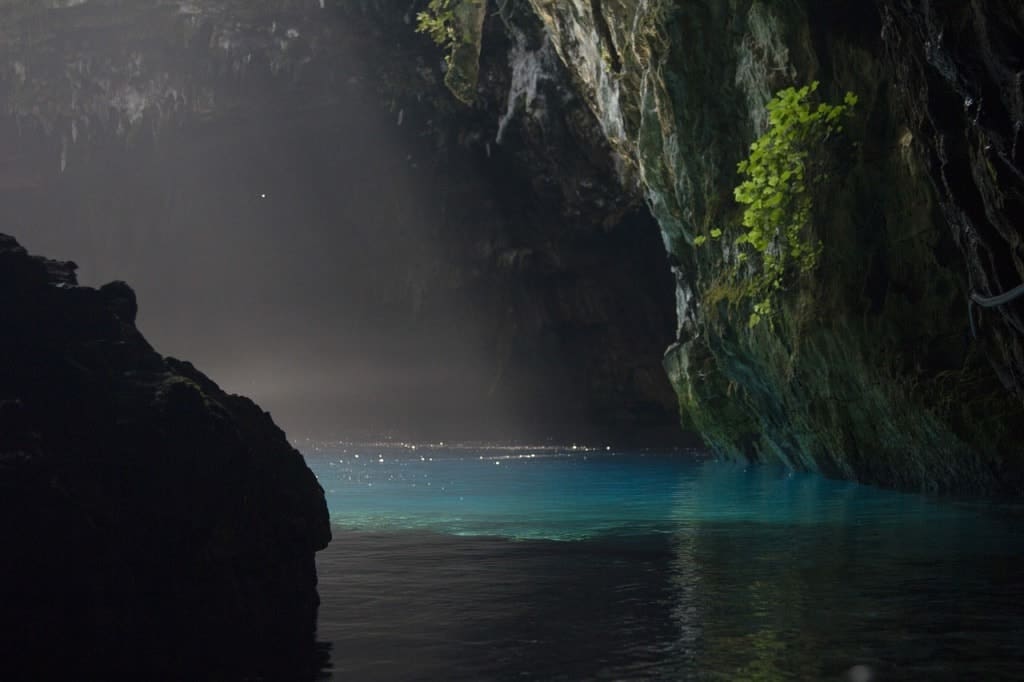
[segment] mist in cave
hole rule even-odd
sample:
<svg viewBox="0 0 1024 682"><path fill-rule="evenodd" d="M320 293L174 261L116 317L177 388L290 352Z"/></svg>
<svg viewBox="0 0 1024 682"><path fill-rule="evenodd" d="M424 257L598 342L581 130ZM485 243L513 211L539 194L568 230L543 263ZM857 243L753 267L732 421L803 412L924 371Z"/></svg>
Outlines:
<svg viewBox="0 0 1024 682"><path fill-rule="evenodd" d="M637 397L606 386L601 407L593 407L594 384L610 383L575 360L582 337L558 320L563 300L538 298L524 314L524 302L542 283L530 272L497 278L486 272L507 253L526 252L551 206L535 203L495 141L441 153L426 121L387 108L367 43L343 11L290 16L256 11L242 38L200 36L191 42L238 40L234 58L252 49L258 61L211 72L207 51L188 46L169 57L143 41L141 25L161 41L180 23L155 10L132 18L135 33L119 31L117 8L83 6L52 17L52 41L63 50L31 61L32 75L63 70L76 59L102 71L102 64L139 54L140 73L114 96L114 119L59 118L59 134L34 124L30 116L11 115L0 129L0 222L32 251L77 262L82 283L97 286L115 279L129 282L140 298L139 326L160 353L191 360L229 390L254 398L295 438L542 441L679 441L671 393L658 365L671 336L671 283L653 220L639 219L612 232L598 227L580 248L621 271L623 242L641 269L652 252L660 276L601 280L567 267L556 277L569 279L590 298L646 299L637 320L598 310L613 334L646 336L646 381L662 405L636 407ZM204 88L213 103L207 114L160 118L161 97L135 84L174 68L194 100ZM305 50L321 60L288 75L258 62L266 36L293 42L287 58L300 62ZM317 21L316 38L304 43L302 21ZM615 409L653 413L646 421L614 414ZM83 35L74 22L85 17L95 26ZM317 41L334 40L324 54L312 54Z"/></svg>

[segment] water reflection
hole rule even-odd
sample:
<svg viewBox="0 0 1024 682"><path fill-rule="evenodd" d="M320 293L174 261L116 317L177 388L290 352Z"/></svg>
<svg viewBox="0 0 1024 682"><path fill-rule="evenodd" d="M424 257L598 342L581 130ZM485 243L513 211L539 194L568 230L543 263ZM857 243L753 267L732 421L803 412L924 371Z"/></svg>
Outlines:
<svg viewBox="0 0 1024 682"><path fill-rule="evenodd" d="M1016 679L1024 659L1024 587L1020 525L998 508L951 504L816 478L697 460L624 456L597 461L531 460L520 468L480 464L435 453L442 466L426 473L450 490L421 497L394 494L408 487L386 487L386 464L374 464L372 478L384 491L332 502L332 510L375 528L338 528L336 541L321 557L321 640L333 642L333 675L338 679L558 679L841 680L858 664L887 680ZM424 473L417 466L401 468L409 481ZM326 483L333 467L315 467Z"/></svg>
<svg viewBox="0 0 1024 682"><path fill-rule="evenodd" d="M671 653L689 661L697 661L698 652L703 640L707 606L701 599L706 593L697 557L697 551L699 540L699 526L676 532L670 543L672 555L668 567L669 582L671 587L669 602L670 615L677 633L675 640L671 647Z"/></svg>
<svg viewBox="0 0 1024 682"><path fill-rule="evenodd" d="M1024 663L1020 627L1024 622L1024 580L1020 578L1022 537L1012 519L988 505L954 505L916 496L891 494L809 476L783 476L766 469L704 463L695 477L681 477L673 515L682 525L674 535L667 569L672 587L672 617L679 633L673 655L686 658L688 675L721 680L844 679L1015 679Z"/></svg>

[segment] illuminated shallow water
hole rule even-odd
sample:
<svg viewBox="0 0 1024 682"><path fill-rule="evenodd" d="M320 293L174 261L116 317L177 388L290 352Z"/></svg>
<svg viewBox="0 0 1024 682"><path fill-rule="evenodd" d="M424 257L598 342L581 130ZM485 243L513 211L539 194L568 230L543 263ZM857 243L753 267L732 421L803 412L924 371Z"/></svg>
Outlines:
<svg viewBox="0 0 1024 682"><path fill-rule="evenodd" d="M662 454L572 450L308 445L303 450L326 491L336 539L319 557L322 601L318 637L332 648L329 675L337 679L562 679L839 680L854 665L870 666L879 680L1019 680L1024 673L1024 517L1014 508L933 500L777 470L711 461L693 453Z"/></svg>

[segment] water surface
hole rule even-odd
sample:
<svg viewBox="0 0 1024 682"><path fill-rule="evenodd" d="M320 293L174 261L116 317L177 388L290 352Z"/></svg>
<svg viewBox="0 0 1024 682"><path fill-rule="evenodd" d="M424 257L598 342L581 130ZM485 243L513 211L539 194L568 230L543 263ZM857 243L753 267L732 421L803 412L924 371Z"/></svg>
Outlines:
<svg viewBox="0 0 1024 682"><path fill-rule="evenodd" d="M1008 506L929 499L774 469L717 462L695 453L624 453L607 450L303 444L307 458L326 490L336 539L319 557L322 600L318 637L331 645L331 676L340 679L558 679L839 680L854 665L870 666L880 680L1019 680L1024 673L1024 584L1019 510Z"/></svg>

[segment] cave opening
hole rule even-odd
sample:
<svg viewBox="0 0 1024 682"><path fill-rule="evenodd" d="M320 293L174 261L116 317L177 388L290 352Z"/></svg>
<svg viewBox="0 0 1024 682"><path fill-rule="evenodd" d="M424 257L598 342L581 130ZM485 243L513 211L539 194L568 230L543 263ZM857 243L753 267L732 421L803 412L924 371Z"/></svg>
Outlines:
<svg viewBox="0 0 1024 682"><path fill-rule="evenodd" d="M123 16L117 7L69 7L49 38L61 49L18 53L28 70L10 74L4 84L17 103L0 124L5 153L0 161L0 221L32 251L76 261L85 285L123 279L136 288L140 301L139 327L161 352L194 361L228 389L254 397L296 438L628 442L664 445L681 442L674 396L659 364L673 333L672 283L656 225L640 202L611 200L583 215L563 198L573 192L618 190L607 148L567 149L561 107L554 101L541 139L528 129L535 120L513 121L504 145L495 143L501 89L508 87L507 38L497 39L482 63L495 95L475 110L458 105L434 78L433 48L403 22L373 27L362 10L345 7L239 11L232 21L211 15L170 14L160 7ZM532 176L523 148L549 156L563 176L544 185ZM152 37L152 43L115 38L126 22L132 35ZM62 104L43 113L33 95ZM71 69L70 84L46 87ZM391 99L399 87L410 89L404 102ZM590 115L578 100L567 113ZM564 97L552 83L549 98Z"/></svg>

